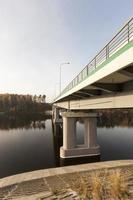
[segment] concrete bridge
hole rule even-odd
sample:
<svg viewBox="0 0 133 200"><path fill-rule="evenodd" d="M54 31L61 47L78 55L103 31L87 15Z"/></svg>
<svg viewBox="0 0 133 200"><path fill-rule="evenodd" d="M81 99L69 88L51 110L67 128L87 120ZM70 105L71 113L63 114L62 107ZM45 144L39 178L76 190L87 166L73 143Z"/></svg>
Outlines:
<svg viewBox="0 0 133 200"><path fill-rule="evenodd" d="M117 108L133 108L133 16L124 26L113 38L83 69L69 84L59 95L54 101L54 114L55 122L59 122L59 109L65 109L65 112L62 112L63 122L63 146L60 150L60 156L63 158L96 155L100 154L100 149L97 143L96 126L96 121L97 115L93 111L98 109ZM78 118L82 118L85 126L84 141L84 145L76 145L76 122Z"/></svg>

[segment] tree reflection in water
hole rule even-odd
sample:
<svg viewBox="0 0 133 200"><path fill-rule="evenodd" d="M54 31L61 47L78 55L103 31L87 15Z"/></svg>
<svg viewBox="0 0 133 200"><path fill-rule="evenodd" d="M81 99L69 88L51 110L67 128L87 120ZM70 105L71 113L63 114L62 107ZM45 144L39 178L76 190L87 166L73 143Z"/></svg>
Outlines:
<svg viewBox="0 0 133 200"><path fill-rule="evenodd" d="M22 114L20 115L4 115L0 116L0 129L3 130L8 130L12 129L23 128L27 129L34 128L45 129L45 120L50 119L51 119L51 116L45 115L34 115ZM98 115L97 126L100 127L110 127L112 128L117 126L126 127L133 127L133 109L107 109L103 110L99 110L97 111ZM83 123L82 119L79 119L79 123Z"/></svg>
<svg viewBox="0 0 133 200"><path fill-rule="evenodd" d="M53 167L83 163L95 162L100 161L120 159L132 159L133 157L132 149L133 143L133 128L128 129L129 125L133 127L133 110L101 110L97 111L99 115L98 120L98 127L109 127L111 128L98 128L98 137L101 150L101 156L93 157L89 157L70 159L65 159L67 160L60 159L60 146L62 146L63 137L62 130L62 126L59 126L58 133L52 132L51 120L46 120L51 118L51 116L25 115L16 115L0 116L0 178L7 176L28 171L49 168ZM82 126L79 125L79 131L78 129L79 135L83 135L81 130ZM126 128L121 128L125 126ZM114 130L112 127L115 127Z"/></svg>
<svg viewBox="0 0 133 200"><path fill-rule="evenodd" d="M112 128L117 126L126 127L133 127L133 109L112 109L108 110L102 110L98 112L99 116L98 121L98 127L108 127L106 128L110 127Z"/></svg>
<svg viewBox="0 0 133 200"><path fill-rule="evenodd" d="M45 129L45 120L52 118L49 116L41 116L25 115L9 115L11 116L7 115L9 116L0 116L0 129L2 130L19 129L32 129L30 128L37 129L35 128L41 129Z"/></svg>

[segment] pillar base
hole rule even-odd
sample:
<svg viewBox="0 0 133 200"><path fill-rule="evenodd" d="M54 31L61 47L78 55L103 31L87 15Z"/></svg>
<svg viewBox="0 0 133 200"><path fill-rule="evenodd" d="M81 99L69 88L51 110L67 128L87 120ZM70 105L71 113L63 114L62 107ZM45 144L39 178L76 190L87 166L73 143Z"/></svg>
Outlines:
<svg viewBox="0 0 133 200"><path fill-rule="evenodd" d="M99 145L98 145L94 147L83 147L81 144L81 146L79 145L78 147L71 149L64 149L62 146L60 149L60 156L61 158L65 158L80 157L91 156L100 155L100 149Z"/></svg>

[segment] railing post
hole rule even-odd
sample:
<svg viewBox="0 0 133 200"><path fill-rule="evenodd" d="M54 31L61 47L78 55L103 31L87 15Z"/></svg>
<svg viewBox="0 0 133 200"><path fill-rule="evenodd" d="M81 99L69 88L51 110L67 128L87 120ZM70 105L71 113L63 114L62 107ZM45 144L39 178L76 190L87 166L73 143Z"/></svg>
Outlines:
<svg viewBox="0 0 133 200"><path fill-rule="evenodd" d="M77 74L77 85L79 82L79 78Z"/></svg>
<svg viewBox="0 0 133 200"><path fill-rule="evenodd" d="M110 58L109 57L109 43L106 47L106 59Z"/></svg>
<svg viewBox="0 0 133 200"><path fill-rule="evenodd" d="M86 66L87 72L87 77L88 75L88 65Z"/></svg>
<svg viewBox="0 0 133 200"><path fill-rule="evenodd" d="M94 59L94 64L96 70L96 63L97 65L96 60L96 56Z"/></svg>
<svg viewBox="0 0 133 200"><path fill-rule="evenodd" d="M83 69L79 74L80 78L80 83L83 79Z"/></svg>
<svg viewBox="0 0 133 200"><path fill-rule="evenodd" d="M127 29L128 39L128 43L130 39L129 26L129 22L127 25Z"/></svg>

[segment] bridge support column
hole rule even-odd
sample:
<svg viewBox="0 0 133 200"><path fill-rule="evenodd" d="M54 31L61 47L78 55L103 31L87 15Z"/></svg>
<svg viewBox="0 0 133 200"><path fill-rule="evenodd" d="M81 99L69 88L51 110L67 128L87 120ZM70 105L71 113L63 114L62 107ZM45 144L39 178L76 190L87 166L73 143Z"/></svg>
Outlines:
<svg viewBox="0 0 133 200"><path fill-rule="evenodd" d="M76 147L76 123L75 118L73 118L63 117L63 148L66 149L72 149Z"/></svg>
<svg viewBox="0 0 133 200"><path fill-rule="evenodd" d="M84 119L85 131L85 145L89 147L93 147L97 146L97 122L96 117L88 117L90 118L86 118Z"/></svg>
<svg viewBox="0 0 133 200"><path fill-rule="evenodd" d="M60 118L60 116L59 111L60 111L58 107L54 106L53 105L53 109L51 110L53 110L52 115L52 122L54 134L56 135L57 132L59 132L60 126L61 123L62 125L62 118Z"/></svg>
<svg viewBox="0 0 133 200"><path fill-rule="evenodd" d="M60 148L60 157L63 158L79 157L90 156L99 155L100 153L100 148L98 144L97 143L97 134L96 119L97 115L94 113L73 112L72 112L64 112L62 113L63 121L63 147ZM78 118L83 118L84 124L85 126L84 143L83 145L77 145L76 142L76 122Z"/></svg>
<svg viewBox="0 0 133 200"><path fill-rule="evenodd" d="M53 106L53 118L54 122L58 122L59 118L59 108L55 106Z"/></svg>

